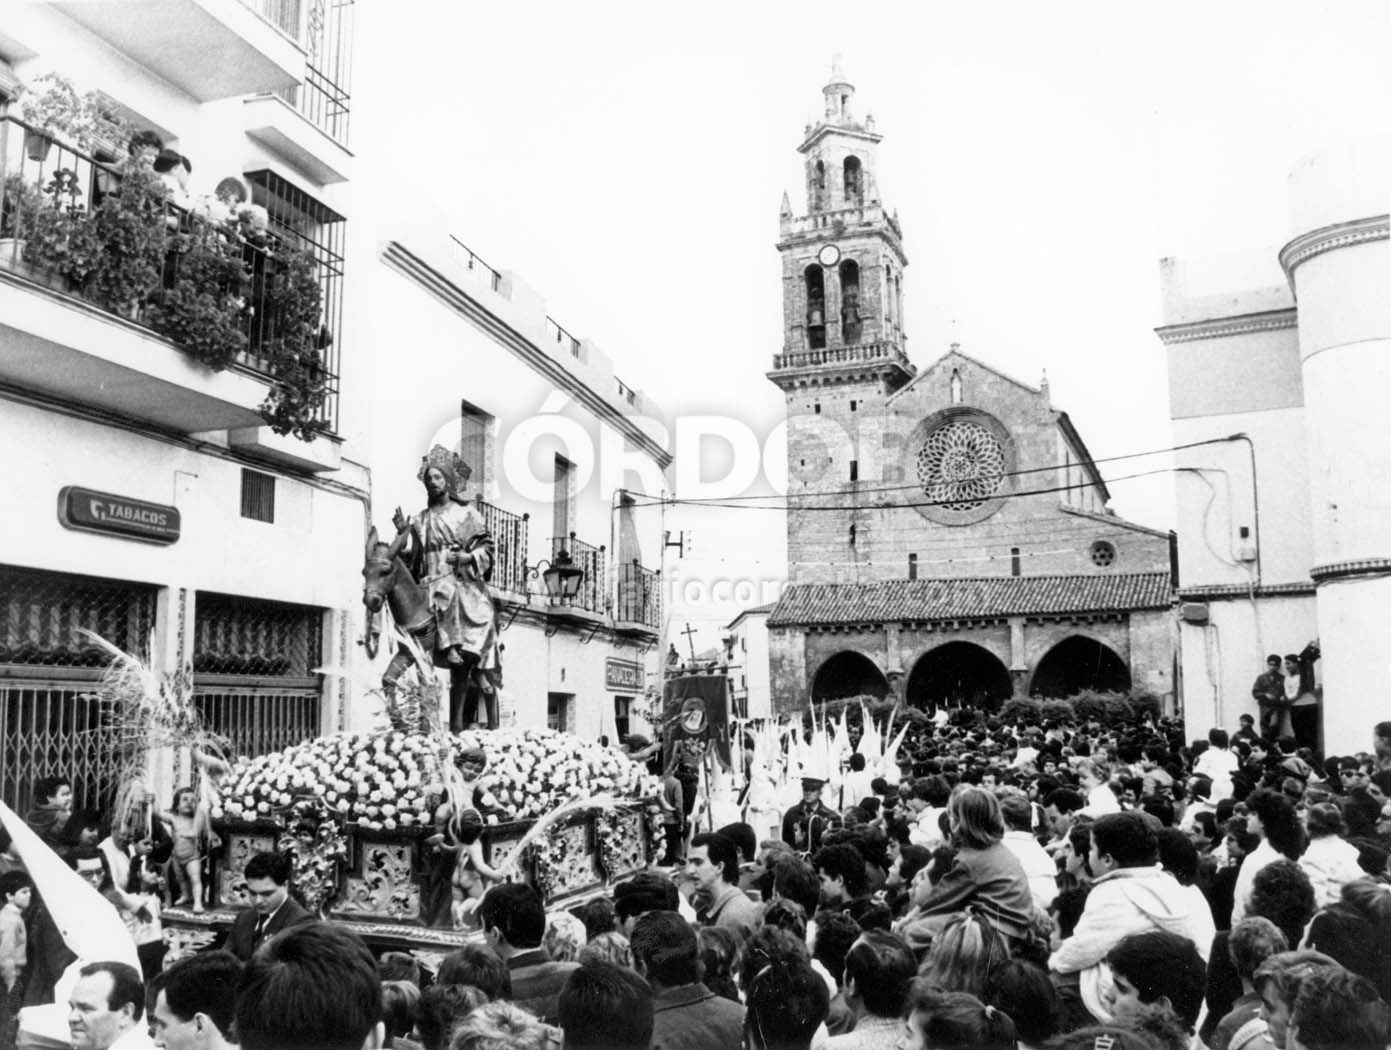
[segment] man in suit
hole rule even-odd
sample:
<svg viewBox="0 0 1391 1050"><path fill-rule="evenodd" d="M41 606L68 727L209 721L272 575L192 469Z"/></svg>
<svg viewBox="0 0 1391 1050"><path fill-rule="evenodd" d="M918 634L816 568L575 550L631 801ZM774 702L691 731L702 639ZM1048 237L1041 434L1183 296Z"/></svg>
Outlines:
<svg viewBox="0 0 1391 1050"><path fill-rule="evenodd" d="M289 885L292 869L291 857L287 854L267 852L254 855L248 862L244 871L247 891L252 907L242 911L233 923L224 947L243 962L248 961L260 945L283 929L313 921L314 916L289 898Z"/></svg>
<svg viewBox="0 0 1391 1050"><path fill-rule="evenodd" d="M544 905L537 891L523 883L496 884L488 890L477 910L486 944L506 964L511 978L513 1003L534 1013L545 1023L556 1024L560 992L570 974L579 967L574 962L553 962L542 944L546 921Z"/></svg>

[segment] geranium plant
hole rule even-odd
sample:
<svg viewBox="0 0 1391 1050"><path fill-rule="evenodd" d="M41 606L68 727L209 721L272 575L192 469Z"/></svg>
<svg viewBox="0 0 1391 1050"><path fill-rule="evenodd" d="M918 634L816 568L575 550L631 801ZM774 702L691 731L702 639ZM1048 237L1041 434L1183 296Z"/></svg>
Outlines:
<svg viewBox="0 0 1391 1050"><path fill-rule="evenodd" d="M246 349L248 341L242 323L247 304L248 273L243 260L243 248L234 231L224 224L215 224L193 214L185 218L182 229L172 237L166 269L173 278L154 294L146 312L146 321L155 329L178 343L182 350L209 368L220 370L233 363L237 355Z"/></svg>
<svg viewBox="0 0 1391 1050"><path fill-rule="evenodd" d="M72 147L80 147L87 143L92 125L90 108L78 94L71 81L57 73L50 72L38 75L18 93L19 117L41 135L26 135L26 150L31 158L37 161L46 157L51 144L45 136L57 139Z"/></svg>
<svg viewBox="0 0 1391 1050"><path fill-rule="evenodd" d="M149 297L160 285L169 236L166 220L168 213L167 190L146 159L131 158L121 168L121 181L117 190L104 196L92 214L93 229L101 250L89 284L90 295L98 304L123 316L134 317Z"/></svg>

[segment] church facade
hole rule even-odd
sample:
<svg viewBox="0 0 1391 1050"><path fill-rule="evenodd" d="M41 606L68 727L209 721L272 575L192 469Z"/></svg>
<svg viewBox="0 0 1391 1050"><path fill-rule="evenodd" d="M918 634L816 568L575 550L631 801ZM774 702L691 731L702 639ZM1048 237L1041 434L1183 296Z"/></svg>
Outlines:
<svg viewBox="0 0 1391 1050"><path fill-rule="evenodd" d="M957 345L920 372L908 358L903 321L903 273L907 263L900 224L877 193L875 126L853 115L854 88L836 71L824 89L825 115L804 137L807 211L797 216L784 195L778 246L783 262L784 344L768 376L785 394L788 417L788 588L768 619L772 701L775 712L843 696L891 694L916 706L994 705L1011 696L1066 696L1089 688L1146 691L1172 702L1175 678L1169 534L1128 522L1109 512L1106 483L1068 415L1052 406L1046 382L1030 386L965 353Z"/></svg>

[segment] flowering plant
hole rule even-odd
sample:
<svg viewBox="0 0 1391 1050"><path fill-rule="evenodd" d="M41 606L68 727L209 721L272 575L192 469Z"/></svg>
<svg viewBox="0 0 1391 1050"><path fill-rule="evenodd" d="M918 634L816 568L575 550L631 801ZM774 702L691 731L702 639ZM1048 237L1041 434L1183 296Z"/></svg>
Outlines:
<svg viewBox="0 0 1391 1050"><path fill-rule="evenodd" d="M37 130L62 140L71 146L80 146L86 143L92 127L92 116L90 104L79 96L71 81L57 73L50 72L37 75L18 95L18 107L22 119Z"/></svg>
<svg viewBox="0 0 1391 1050"><path fill-rule="evenodd" d="M305 907L321 916L327 907L338 895L338 866L348 860L347 842L321 799L313 795L296 800L285 815L287 826L277 842L277 849L293 855L293 880Z"/></svg>

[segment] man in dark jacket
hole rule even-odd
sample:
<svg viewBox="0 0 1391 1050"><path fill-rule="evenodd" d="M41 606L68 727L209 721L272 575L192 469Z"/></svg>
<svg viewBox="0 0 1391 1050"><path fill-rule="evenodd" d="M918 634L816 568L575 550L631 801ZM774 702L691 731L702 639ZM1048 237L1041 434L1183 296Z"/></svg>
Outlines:
<svg viewBox="0 0 1391 1050"><path fill-rule="evenodd" d="M1273 654L1267 657L1267 669L1255 681L1252 688L1252 695L1259 705L1261 734L1265 740L1272 741L1281 736L1281 727L1288 704L1285 694L1281 657Z"/></svg>
<svg viewBox="0 0 1391 1050"><path fill-rule="evenodd" d="M736 1002L715 995L701 981L698 946L694 930L677 912L656 911L645 914L634 926L631 942L635 968L652 986L654 997L654 1021L652 1050L723 1050L740 1045L743 1032L744 1008Z"/></svg>
<svg viewBox="0 0 1391 1050"><path fill-rule="evenodd" d="M292 858L287 854L266 852L256 854L248 861L243 873L251 906L237 916L229 932L224 947L243 962L249 961L258 947L281 930L313 921L314 916L289 897L289 885L292 869Z"/></svg>
<svg viewBox="0 0 1391 1050"><path fill-rule="evenodd" d="M559 995L571 973L578 968L575 962L553 962L542 945L546 922L544 906L538 892L524 883L505 883L493 886L487 892L477 910L486 944L508 967L512 984L512 1001L535 1014L545 1023L556 1024Z"/></svg>
<svg viewBox="0 0 1391 1050"><path fill-rule="evenodd" d="M820 795L826 781L818 778L804 777L802 781L803 800L789 809L783 818L781 832L782 840L794 849L805 854L814 853L820 846L823 833L840 825L840 817L822 802Z"/></svg>

